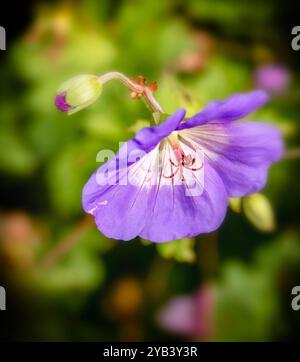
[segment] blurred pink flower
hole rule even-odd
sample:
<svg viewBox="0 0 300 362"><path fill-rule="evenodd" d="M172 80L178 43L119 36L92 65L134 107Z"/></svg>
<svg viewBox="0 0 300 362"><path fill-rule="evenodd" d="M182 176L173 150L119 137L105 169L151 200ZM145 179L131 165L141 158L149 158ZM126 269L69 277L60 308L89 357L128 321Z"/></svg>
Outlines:
<svg viewBox="0 0 300 362"><path fill-rule="evenodd" d="M290 80L291 76L289 71L287 67L283 65L277 64L268 64L266 65L259 66L256 70L254 74L254 78L255 86L264 90L272 94L277 95L285 92L290 84Z"/></svg>
<svg viewBox="0 0 300 362"><path fill-rule="evenodd" d="M215 289L211 286L206 285L202 287L195 293L191 295L183 295L176 297L171 300L159 311L158 320L159 325L164 329L173 333L188 337L204 339L206 340L212 338L214 333L215 300L216 300Z"/></svg>

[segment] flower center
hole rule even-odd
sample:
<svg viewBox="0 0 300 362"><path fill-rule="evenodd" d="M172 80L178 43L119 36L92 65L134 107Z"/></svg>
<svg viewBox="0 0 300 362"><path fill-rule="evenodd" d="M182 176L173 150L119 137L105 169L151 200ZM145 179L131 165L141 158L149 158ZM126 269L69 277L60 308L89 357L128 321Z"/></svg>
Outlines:
<svg viewBox="0 0 300 362"><path fill-rule="evenodd" d="M197 167L195 166L196 162L196 155L193 156L189 153L184 152L178 139L177 135L173 133L168 138L168 140L175 156L176 161L175 162L169 157L169 161L171 173L168 175L163 174L163 178L171 179L175 177L179 173L181 181L186 181L183 174L184 170L188 170L194 172L201 170L203 167L203 162Z"/></svg>

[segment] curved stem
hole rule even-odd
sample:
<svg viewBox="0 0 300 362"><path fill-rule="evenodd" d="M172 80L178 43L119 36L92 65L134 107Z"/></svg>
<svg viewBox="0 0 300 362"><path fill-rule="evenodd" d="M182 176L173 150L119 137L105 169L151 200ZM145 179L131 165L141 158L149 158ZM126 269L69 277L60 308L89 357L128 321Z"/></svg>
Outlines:
<svg viewBox="0 0 300 362"><path fill-rule="evenodd" d="M152 110L155 112L164 113L162 108L159 104L154 97L152 92L151 89L144 85L136 83L136 82L127 77L123 74L122 73L113 71L114 72L109 72L101 76L98 77L99 81L103 84L111 80L116 79L120 81L132 91L144 97L145 100L147 104L150 108Z"/></svg>

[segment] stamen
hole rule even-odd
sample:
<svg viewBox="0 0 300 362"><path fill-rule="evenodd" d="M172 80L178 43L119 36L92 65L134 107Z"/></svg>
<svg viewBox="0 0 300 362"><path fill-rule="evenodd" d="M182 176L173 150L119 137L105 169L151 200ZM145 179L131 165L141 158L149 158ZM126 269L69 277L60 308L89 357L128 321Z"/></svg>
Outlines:
<svg viewBox="0 0 300 362"><path fill-rule="evenodd" d="M163 174L163 177L169 179L173 178L177 173L178 173L179 169L178 167L177 170L170 175L167 176Z"/></svg>
<svg viewBox="0 0 300 362"><path fill-rule="evenodd" d="M196 158L195 158L190 155L185 155L183 151L179 147L175 149L177 150L175 151L180 151L181 156L181 160L182 161L177 164L175 164L170 158L169 160L171 167L172 174L165 176L167 175L163 174L163 177L169 179L175 177L179 170L182 183L183 181L184 183L185 179L183 175L183 168L193 172L199 171L204 167L203 163L198 167L188 167L194 165L196 161ZM176 171L174 173L173 171L172 166L176 167ZM176 156L176 152L174 152L175 154Z"/></svg>
<svg viewBox="0 0 300 362"><path fill-rule="evenodd" d="M203 167L203 163L200 167L196 168L190 168L185 166L185 168L194 172L197 171L201 170Z"/></svg>
<svg viewBox="0 0 300 362"><path fill-rule="evenodd" d="M176 167L178 167L178 165L176 165L171 159L169 160L172 165Z"/></svg>

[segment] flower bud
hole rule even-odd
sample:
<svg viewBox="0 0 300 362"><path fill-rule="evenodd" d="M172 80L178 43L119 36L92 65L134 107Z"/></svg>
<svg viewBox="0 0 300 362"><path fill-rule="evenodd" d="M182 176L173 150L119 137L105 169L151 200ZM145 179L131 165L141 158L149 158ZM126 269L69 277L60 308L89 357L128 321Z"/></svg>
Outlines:
<svg viewBox="0 0 300 362"><path fill-rule="evenodd" d="M102 85L97 76L93 75L79 75L63 83L57 92L55 100L55 105L60 111L68 113L69 115L74 113L88 106L94 102L98 98L101 93L102 89Z"/></svg>
<svg viewBox="0 0 300 362"><path fill-rule="evenodd" d="M262 231L269 232L273 231L276 227L275 222L275 218L272 206L268 198L261 193L257 193L246 197L243 200L243 206L244 212L249 221L257 228Z"/></svg>

